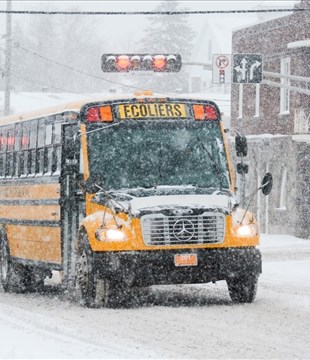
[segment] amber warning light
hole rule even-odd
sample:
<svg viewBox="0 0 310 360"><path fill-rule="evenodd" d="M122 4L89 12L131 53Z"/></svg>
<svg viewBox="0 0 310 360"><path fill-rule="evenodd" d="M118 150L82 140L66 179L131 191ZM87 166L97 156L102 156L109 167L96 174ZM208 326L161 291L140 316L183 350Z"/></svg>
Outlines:
<svg viewBox="0 0 310 360"><path fill-rule="evenodd" d="M141 71L166 72L180 72L182 65L181 56L178 54L103 54L101 60L101 67L103 72L118 72Z"/></svg>

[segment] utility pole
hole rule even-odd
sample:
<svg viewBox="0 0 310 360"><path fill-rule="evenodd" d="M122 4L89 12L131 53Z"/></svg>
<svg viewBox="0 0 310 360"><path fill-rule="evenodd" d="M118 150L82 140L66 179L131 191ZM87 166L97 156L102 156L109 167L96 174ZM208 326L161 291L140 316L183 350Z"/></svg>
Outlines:
<svg viewBox="0 0 310 360"><path fill-rule="evenodd" d="M12 4L11 0L7 0L7 10L8 12L6 16L6 37L5 58L5 65L4 69L5 79L5 84L4 105L4 115L9 115L10 113L10 94L11 66L11 15L10 11L12 10Z"/></svg>

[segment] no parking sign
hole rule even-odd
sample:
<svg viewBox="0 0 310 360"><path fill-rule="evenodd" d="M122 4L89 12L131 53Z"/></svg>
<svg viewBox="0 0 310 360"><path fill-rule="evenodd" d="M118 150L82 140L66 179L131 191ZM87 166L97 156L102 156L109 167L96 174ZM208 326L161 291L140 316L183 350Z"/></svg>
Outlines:
<svg viewBox="0 0 310 360"><path fill-rule="evenodd" d="M215 84L226 84L231 83L231 54L215 54L214 56L213 54L212 78L212 82Z"/></svg>

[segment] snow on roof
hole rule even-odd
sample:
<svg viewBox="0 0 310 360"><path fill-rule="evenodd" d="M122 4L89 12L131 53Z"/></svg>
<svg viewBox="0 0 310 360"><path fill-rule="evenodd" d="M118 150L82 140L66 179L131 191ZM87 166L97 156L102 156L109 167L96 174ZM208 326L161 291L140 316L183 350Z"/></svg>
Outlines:
<svg viewBox="0 0 310 360"><path fill-rule="evenodd" d="M302 40L293 42L287 44L287 48L290 49L305 47L310 47L310 39L304 39L306 40Z"/></svg>
<svg viewBox="0 0 310 360"><path fill-rule="evenodd" d="M103 94L83 95L60 93L55 94L49 93L16 93L11 95L11 102L12 106L15 111L15 114L6 116L0 118L0 124L5 124L19 121L23 121L38 117L43 117L48 115L57 114L67 111L79 112L82 106L88 103L101 101L118 100L124 100L139 97L146 97L161 98L166 97L170 98L200 100L208 100L213 101L219 105L222 112L221 105L226 105L230 102L227 96L223 98L220 94L171 94L167 95L157 94L152 95L126 94ZM0 101L3 93L0 92Z"/></svg>

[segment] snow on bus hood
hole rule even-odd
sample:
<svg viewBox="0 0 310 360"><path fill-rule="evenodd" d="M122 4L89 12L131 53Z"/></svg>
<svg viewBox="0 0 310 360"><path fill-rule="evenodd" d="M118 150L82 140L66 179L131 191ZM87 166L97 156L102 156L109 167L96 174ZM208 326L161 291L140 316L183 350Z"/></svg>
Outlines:
<svg viewBox="0 0 310 360"><path fill-rule="evenodd" d="M160 210L166 208L177 207L200 208L229 208L229 202L231 199L226 195L200 195L174 195L160 196L138 197L134 198L129 201L132 213L136 213L140 211L152 208L152 210Z"/></svg>

